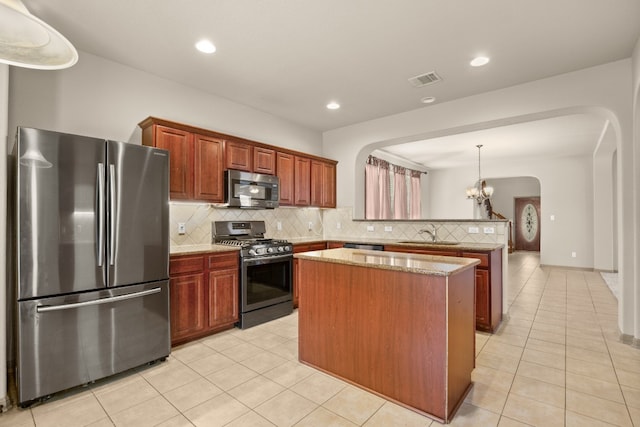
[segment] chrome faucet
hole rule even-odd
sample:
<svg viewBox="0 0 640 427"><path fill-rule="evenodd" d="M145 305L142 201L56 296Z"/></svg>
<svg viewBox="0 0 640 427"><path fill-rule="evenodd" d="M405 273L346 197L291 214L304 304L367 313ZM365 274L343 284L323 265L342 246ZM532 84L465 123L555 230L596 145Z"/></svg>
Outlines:
<svg viewBox="0 0 640 427"><path fill-rule="evenodd" d="M437 233L437 229L435 225L435 224L430 223L432 224L427 224L430 225L432 228L432 230L424 229L419 230L419 234L426 233L430 236L431 236L432 242L434 242L434 243L438 241Z"/></svg>

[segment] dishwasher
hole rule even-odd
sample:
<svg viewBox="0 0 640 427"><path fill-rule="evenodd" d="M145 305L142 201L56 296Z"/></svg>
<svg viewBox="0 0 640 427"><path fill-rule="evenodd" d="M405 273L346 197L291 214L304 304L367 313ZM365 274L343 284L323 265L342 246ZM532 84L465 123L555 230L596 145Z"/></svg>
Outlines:
<svg viewBox="0 0 640 427"><path fill-rule="evenodd" d="M383 245L377 244L368 244L356 243L348 242L343 245L344 248L362 249L365 250L374 250L383 251L384 249Z"/></svg>

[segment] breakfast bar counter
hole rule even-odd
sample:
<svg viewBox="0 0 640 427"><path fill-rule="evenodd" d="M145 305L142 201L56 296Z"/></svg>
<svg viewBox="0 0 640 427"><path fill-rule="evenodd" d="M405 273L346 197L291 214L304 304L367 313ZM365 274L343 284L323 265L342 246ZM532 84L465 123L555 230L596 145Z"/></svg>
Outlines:
<svg viewBox="0 0 640 427"><path fill-rule="evenodd" d="M475 348L474 282L476 259L339 248L296 254L302 280L299 286L299 357L300 361L409 408L443 422L449 421L471 387L471 372L474 366Z"/></svg>

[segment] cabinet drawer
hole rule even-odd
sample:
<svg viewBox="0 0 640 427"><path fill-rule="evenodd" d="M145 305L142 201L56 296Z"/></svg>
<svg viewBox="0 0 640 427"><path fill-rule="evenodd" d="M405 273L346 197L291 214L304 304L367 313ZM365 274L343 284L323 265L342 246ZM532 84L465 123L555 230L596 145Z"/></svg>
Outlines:
<svg viewBox="0 0 640 427"><path fill-rule="evenodd" d="M208 255L207 260L208 269L213 270L226 269L230 268L237 269L238 267L238 253L234 251L233 253L218 254L214 255Z"/></svg>
<svg viewBox="0 0 640 427"><path fill-rule="evenodd" d="M314 243L310 243L294 244L293 248L293 252L296 253L312 251L322 250L326 249L326 243L324 242L316 242Z"/></svg>
<svg viewBox="0 0 640 427"><path fill-rule="evenodd" d="M481 253L466 252L462 252L461 256L467 258L474 258L480 260L480 264L477 266L487 268L489 267L489 254Z"/></svg>
<svg viewBox="0 0 640 427"><path fill-rule="evenodd" d="M188 273L192 273L203 272L204 262L203 256L185 256L183 257L175 257L170 258L169 271L170 276Z"/></svg>

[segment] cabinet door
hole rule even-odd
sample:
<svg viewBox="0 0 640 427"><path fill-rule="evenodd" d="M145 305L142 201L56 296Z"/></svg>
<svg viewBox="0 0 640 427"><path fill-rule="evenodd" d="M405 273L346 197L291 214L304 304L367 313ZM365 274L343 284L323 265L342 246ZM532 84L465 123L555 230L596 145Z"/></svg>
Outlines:
<svg viewBox="0 0 640 427"><path fill-rule="evenodd" d="M267 174L271 175L275 175L276 157L275 150L261 147L253 147L253 172Z"/></svg>
<svg viewBox="0 0 640 427"><path fill-rule="evenodd" d="M331 208L336 208L336 165L331 163L323 162L322 186L323 190L322 201L322 207Z"/></svg>
<svg viewBox="0 0 640 427"><path fill-rule="evenodd" d="M489 271L476 268L475 272L476 282L476 328L483 330L491 330L490 317L490 308L489 303L490 299L489 288Z"/></svg>
<svg viewBox="0 0 640 427"><path fill-rule="evenodd" d="M295 183L294 188L294 204L297 206L309 206L310 204L311 191L310 186L310 164L311 162L309 158L294 156L295 163L294 170Z"/></svg>
<svg viewBox="0 0 640 427"><path fill-rule="evenodd" d="M209 274L209 327L214 328L234 323L238 320L238 292L238 269L226 269L228 270L212 271Z"/></svg>
<svg viewBox="0 0 640 427"><path fill-rule="evenodd" d="M223 141L220 139L196 134L194 137L194 160L195 164L194 185L194 199L199 200L213 202L223 202L224 197L223 184Z"/></svg>
<svg viewBox="0 0 640 427"><path fill-rule="evenodd" d="M171 339L172 343L204 331L208 327L205 323L206 317L206 307L207 299L205 294L206 288L204 282L204 273L175 276L170 279L170 300L171 322Z"/></svg>
<svg viewBox="0 0 640 427"><path fill-rule="evenodd" d="M286 206L290 206L294 205L294 156L286 153L278 152L277 155L277 175L280 180L280 205Z"/></svg>
<svg viewBox="0 0 640 427"><path fill-rule="evenodd" d="M192 168L193 160L193 153L192 134L181 130L169 128L161 125L156 125L155 132L154 145L159 148L165 149L169 151L170 161L170 199L193 199L193 172Z"/></svg>
<svg viewBox="0 0 640 427"><path fill-rule="evenodd" d="M225 165L226 169L233 169L252 172L252 147L248 144L232 141L225 141Z"/></svg>
<svg viewBox="0 0 640 427"><path fill-rule="evenodd" d="M310 205L312 206L323 207L323 163L319 161L315 160L311 160L310 165Z"/></svg>

